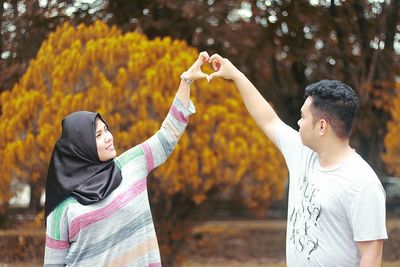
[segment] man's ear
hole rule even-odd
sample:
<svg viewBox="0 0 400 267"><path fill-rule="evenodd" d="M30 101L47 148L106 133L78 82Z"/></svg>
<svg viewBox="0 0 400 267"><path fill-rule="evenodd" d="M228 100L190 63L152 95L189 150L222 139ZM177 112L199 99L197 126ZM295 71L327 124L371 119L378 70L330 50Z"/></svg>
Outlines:
<svg viewBox="0 0 400 267"><path fill-rule="evenodd" d="M318 123L319 135L321 136L325 134L326 134L328 125L327 124L326 120L322 119L320 119Z"/></svg>

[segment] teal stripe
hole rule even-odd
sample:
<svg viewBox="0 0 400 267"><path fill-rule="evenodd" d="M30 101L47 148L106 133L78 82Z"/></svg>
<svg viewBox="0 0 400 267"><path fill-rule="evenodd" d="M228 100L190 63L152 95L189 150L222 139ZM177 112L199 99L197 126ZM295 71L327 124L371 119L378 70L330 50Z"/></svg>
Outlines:
<svg viewBox="0 0 400 267"><path fill-rule="evenodd" d="M135 158L139 156L144 154L144 152L142 148L139 147L141 146L136 146L132 148L131 148L115 159L115 161L119 169L122 170L123 167L129 162Z"/></svg>
<svg viewBox="0 0 400 267"><path fill-rule="evenodd" d="M162 132L163 131L159 131L158 133L157 131L157 136L159 139L164 151L165 151L166 155L170 155L172 151L176 145L177 141L174 140L173 142L168 142L167 138L166 138Z"/></svg>
<svg viewBox="0 0 400 267"><path fill-rule="evenodd" d="M52 224L51 231L51 236L52 238L57 240L61 240L60 225L61 227L61 219L65 209L70 203L75 203L77 202L74 197L69 197L66 199L58 205L52 213L52 221L51 226Z"/></svg>

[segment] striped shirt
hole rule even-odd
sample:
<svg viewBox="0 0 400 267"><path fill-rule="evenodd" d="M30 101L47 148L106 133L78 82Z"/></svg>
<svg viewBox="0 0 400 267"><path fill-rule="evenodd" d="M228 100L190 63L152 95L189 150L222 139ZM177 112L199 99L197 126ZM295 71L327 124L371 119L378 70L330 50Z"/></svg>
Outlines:
<svg viewBox="0 0 400 267"><path fill-rule="evenodd" d="M125 266L156 267L161 266L161 261L157 239L150 208L147 190L147 177L150 171L165 161L176 145L188 122L188 117L196 111L192 102L186 108L176 97L171 108L159 131L146 141L128 150L115 159L116 165L120 168L123 178L121 184L105 199L91 205L81 205L74 197L70 196L58 205L47 217L46 240L44 262L44 266Z"/></svg>

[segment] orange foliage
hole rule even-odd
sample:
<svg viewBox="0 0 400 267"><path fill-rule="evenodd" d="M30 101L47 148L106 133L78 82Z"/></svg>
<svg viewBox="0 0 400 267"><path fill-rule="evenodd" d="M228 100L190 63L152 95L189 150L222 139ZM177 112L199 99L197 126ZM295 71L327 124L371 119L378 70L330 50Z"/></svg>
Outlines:
<svg viewBox="0 0 400 267"><path fill-rule="evenodd" d="M178 86L180 74L193 62L198 52L181 41L174 41L169 38L149 40L141 34L132 32L124 35L116 28L98 22L91 26L80 26L76 29L66 24L56 30L41 47L36 59L32 61L26 73L10 92L4 92L1 96L2 115L0 121L0 150L2 161L1 182L8 183L12 177L25 181L35 178L40 184L44 182L51 150L60 132L60 121L68 113L79 110L99 111L107 120L113 132L119 152L143 141L155 132L166 115ZM181 192L192 195L193 201L199 204L205 201L208 193L216 188L229 189L230 185L242 184L244 198L251 207L266 204L272 197L281 195L286 171L281 157L277 150L255 125L245 109L237 92L232 84L221 79L209 84L205 81L196 82L192 87L192 97L198 111L192 118L188 128L168 162L155 171L154 177L162 181L159 192L170 195Z"/></svg>
<svg viewBox="0 0 400 267"><path fill-rule="evenodd" d="M395 97L391 106L391 119L387 125L387 133L384 140L385 148L385 152L382 157L388 169L392 174L396 175L400 175L400 137L399 139L400 133L400 82L397 82L396 85L397 96Z"/></svg>
<svg viewBox="0 0 400 267"><path fill-rule="evenodd" d="M101 21L91 25L74 28L67 23L60 27L44 42L25 74L12 90L1 95L0 144L2 200L8 200L7 188L12 178L27 182L34 181L44 187L48 164L53 146L61 130L60 122L65 115L77 110L99 111L110 126L119 153L147 139L158 130L170 107L180 81L179 76L196 60L198 52L183 42L168 38L149 40L143 35L135 32L123 34L116 28L110 28ZM192 84L192 98L198 112L191 117L188 127L168 161L153 172L150 181L152 189L152 202L163 201L166 213L180 211L178 202L172 202L176 195L182 196L194 205L200 205L213 195L237 193L239 188L241 199L250 208L265 212L269 202L282 195L287 171L280 153L255 124L245 109L240 96L232 83L221 79L215 79L209 85L205 79ZM204 66L204 72L211 72L210 67ZM175 229L176 224L163 221Z"/></svg>

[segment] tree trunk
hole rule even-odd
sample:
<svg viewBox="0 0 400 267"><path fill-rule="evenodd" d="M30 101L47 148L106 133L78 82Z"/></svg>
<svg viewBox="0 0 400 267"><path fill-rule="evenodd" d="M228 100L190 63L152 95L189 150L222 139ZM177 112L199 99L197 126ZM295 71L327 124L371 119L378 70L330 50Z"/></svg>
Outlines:
<svg viewBox="0 0 400 267"><path fill-rule="evenodd" d="M4 8L3 4L0 4L0 31L3 32L3 18ZM0 38L0 57L3 52L3 45L4 39L3 41L3 36L1 33Z"/></svg>
<svg viewBox="0 0 400 267"><path fill-rule="evenodd" d="M9 208L8 203L2 203L0 206L0 229L3 229L8 227L9 225Z"/></svg>
<svg viewBox="0 0 400 267"><path fill-rule="evenodd" d="M30 185L31 191L29 207L29 213L33 215L35 215L39 212L40 212L42 208L40 204L40 199L42 191L41 192L41 187L36 183L32 181L31 181L29 185Z"/></svg>

